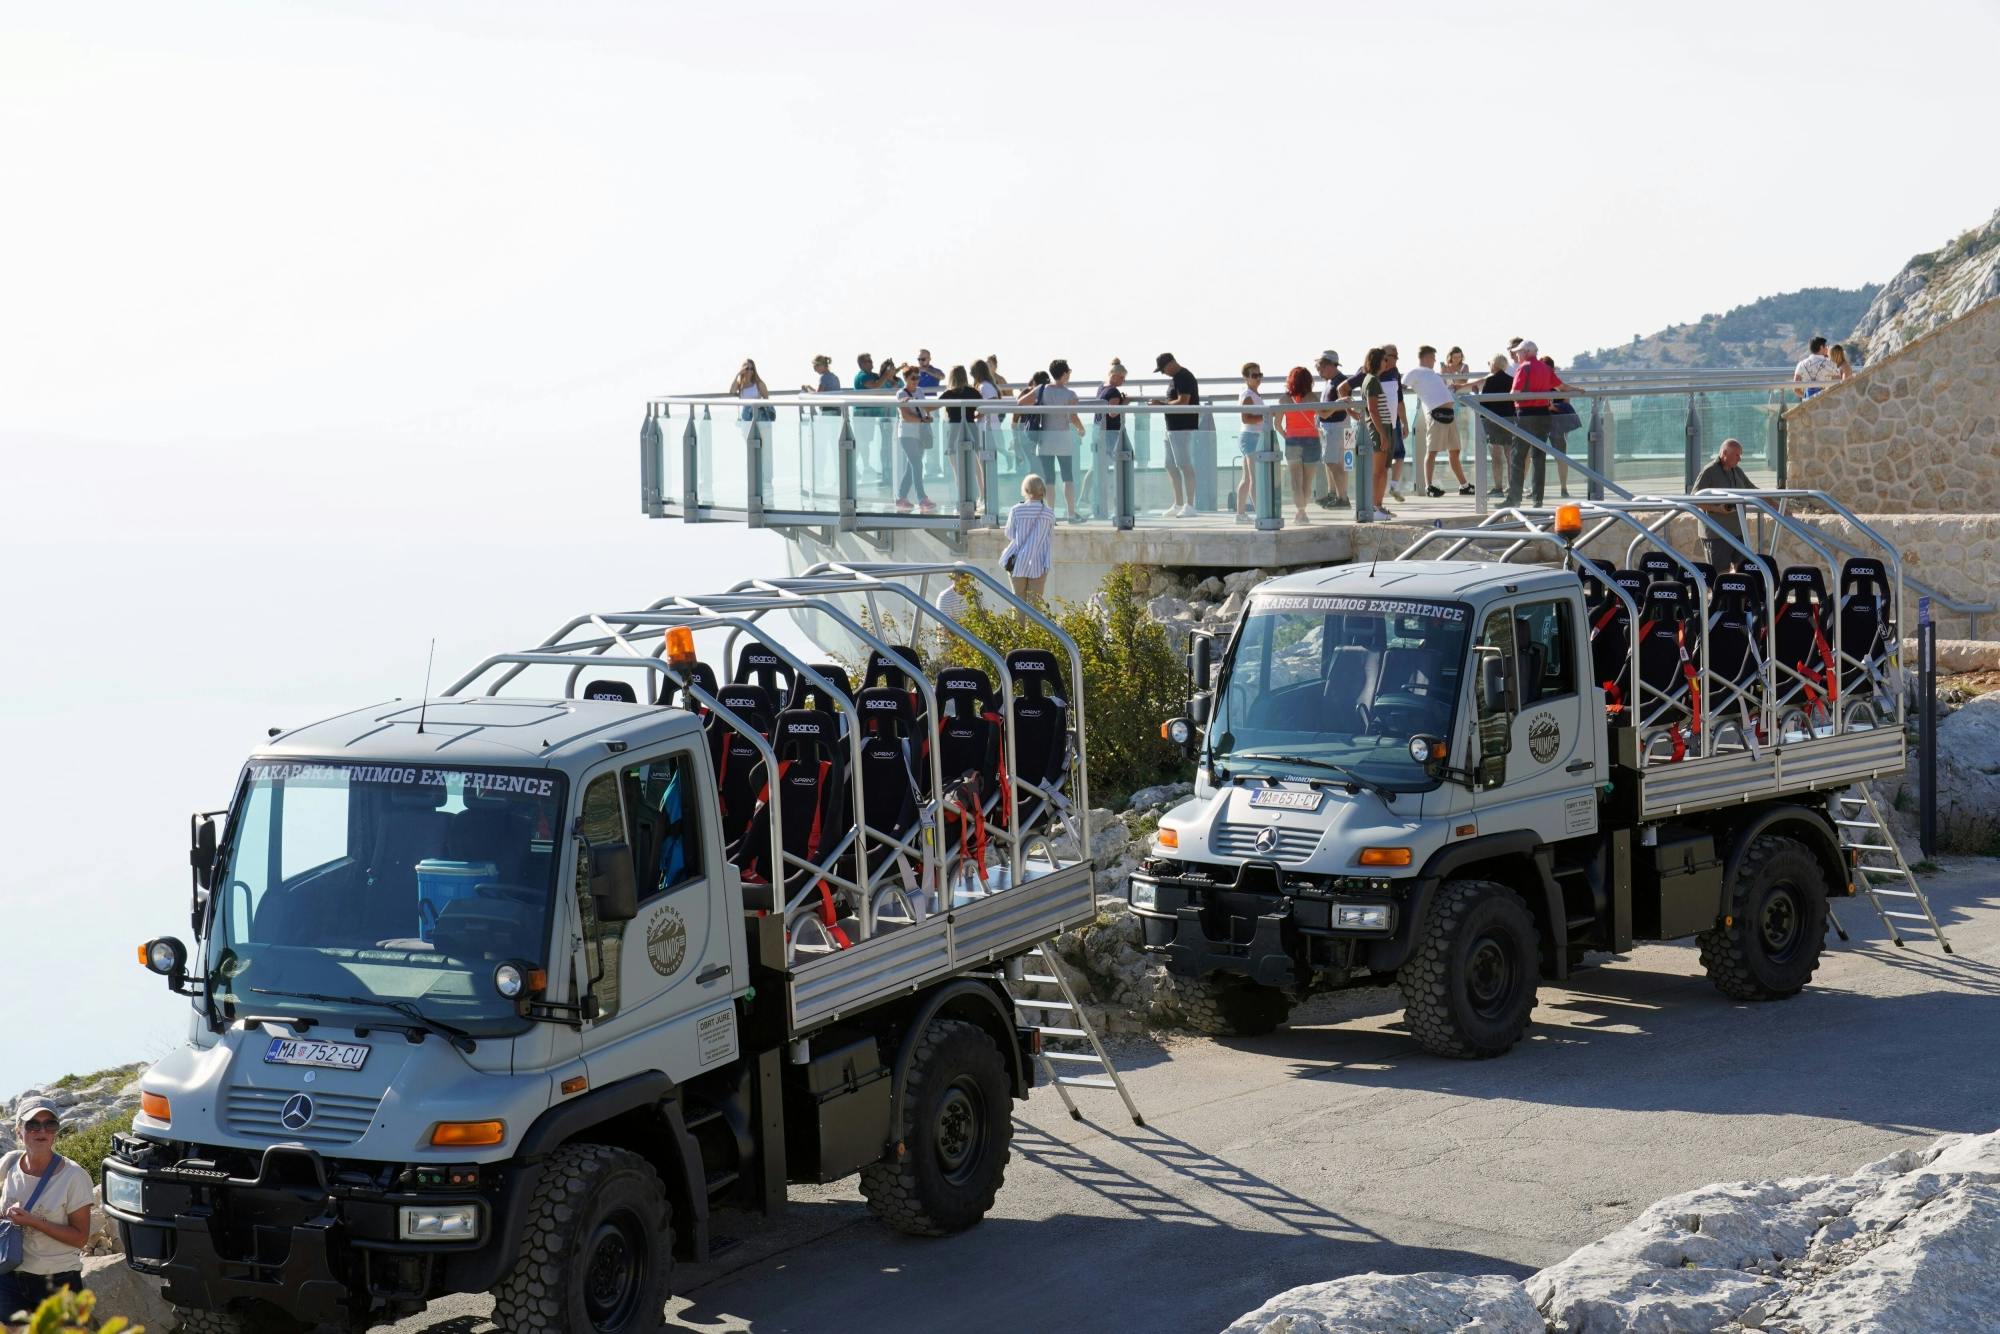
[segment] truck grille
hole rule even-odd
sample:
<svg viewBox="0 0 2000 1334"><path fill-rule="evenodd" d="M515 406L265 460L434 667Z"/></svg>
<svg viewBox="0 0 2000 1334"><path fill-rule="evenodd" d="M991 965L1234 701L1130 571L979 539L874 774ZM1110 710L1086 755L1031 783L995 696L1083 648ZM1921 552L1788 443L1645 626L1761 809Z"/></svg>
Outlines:
<svg viewBox="0 0 2000 1334"><path fill-rule="evenodd" d="M1263 859L1281 862L1300 862L1309 858L1317 846L1321 834L1318 830L1221 822L1215 829L1210 840L1212 851L1223 856L1245 859ZM1255 844L1258 834L1267 828L1276 830L1276 846L1268 851L1260 851Z"/></svg>
<svg viewBox="0 0 2000 1334"><path fill-rule="evenodd" d="M233 1087L226 1092L223 1124L234 1134L275 1143L299 1143L330 1146L350 1144L359 1139L370 1126L380 1098L304 1090L314 1105L310 1122L297 1130L284 1125L283 1112L296 1091Z"/></svg>

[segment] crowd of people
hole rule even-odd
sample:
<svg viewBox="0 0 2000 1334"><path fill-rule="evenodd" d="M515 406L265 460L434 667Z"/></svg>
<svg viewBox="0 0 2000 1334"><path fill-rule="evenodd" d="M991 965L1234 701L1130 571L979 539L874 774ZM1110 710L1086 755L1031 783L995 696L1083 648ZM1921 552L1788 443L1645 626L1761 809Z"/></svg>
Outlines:
<svg viewBox="0 0 2000 1334"><path fill-rule="evenodd" d="M1386 506L1410 493L1442 498L1436 468L1445 459L1460 495L1472 495L1454 396L1457 391L1527 395L1490 405L1494 413L1565 454L1580 422L1553 361L1530 339L1517 338L1482 371L1466 362L1462 348L1419 347L1415 366L1404 369L1394 343L1368 349L1357 369L1347 370L1334 349L1287 372L1282 391L1266 397L1262 367L1246 363L1238 396L1240 479L1235 489L1236 521L1249 524L1255 460L1267 450L1280 455L1296 524L1310 524L1310 506L1342 510L1358 502L1348 492L1349 458L1367 452L1371 493L1360 502L1377 521L1396 517ZM893 488L897 512L931 514L939 509L925 487L926 465L940 420L953 469L967 445L1001 457L1011 448L1040 487L1036 501L1058 522L1049 491L1060 481L1063 507L1059 520L1076 523L1101 470L1076 468L1087 402L1103 457L1113 456L1125 431L1127 367L1115 358L1087 401L1071 385L1072 367L1059 357L1019 386L1008 383L996 354L944 369L922 348L908 364L861 353L850 381L835 373L831 356L817 356L805 392L893 391L893 402L852 409L851 420L863 460L874 464L874 484ZM1164 393L1145 402L1186 412L1164 412L1164 473L1171 496L1160 517L1185 517L1195 512L1195 439L1224 397L1204 398L1198 378L1171 353L1160 353L1153 369L1166 380ZM1544 501L1546 456L1511 431L1487 421L1477 443L1492 453L1491 494L1513 504ZM753 361L745 360L730 388L746 425L775 420L769 389ZM984 469L975 469L972 484L980 509L989 507ZM1568 469L1558 461L1559 486L1568 495ZM1010 401L1011 411L977 406Z"/></svg>

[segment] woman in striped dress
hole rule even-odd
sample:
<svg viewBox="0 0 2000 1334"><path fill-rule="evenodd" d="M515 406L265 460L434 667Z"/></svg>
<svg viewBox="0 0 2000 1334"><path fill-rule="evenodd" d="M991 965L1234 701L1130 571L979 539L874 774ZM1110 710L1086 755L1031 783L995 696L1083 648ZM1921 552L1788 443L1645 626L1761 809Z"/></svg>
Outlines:
<svg viewBox="0 0 2000 1334"><path fill-rule="evenodd" d="M1011 507L1006 525L1007 545L1001 555L1001 563L1011 580L1014 593L1040 605L1050 566L1054 511L1045 503L1046 485L1041 475L1030 473L1023 480L1021 486L1022 501ZM1026 621L1025 615L1017 612L1017 618Z"/></svg>

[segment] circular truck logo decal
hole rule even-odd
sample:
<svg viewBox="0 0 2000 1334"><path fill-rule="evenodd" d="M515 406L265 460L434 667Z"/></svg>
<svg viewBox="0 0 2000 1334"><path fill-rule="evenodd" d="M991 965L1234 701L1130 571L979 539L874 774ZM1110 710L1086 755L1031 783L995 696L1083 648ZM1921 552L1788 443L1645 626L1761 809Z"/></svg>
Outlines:
<svg viewBox="0 0 2000 1334"><path fill-rule="evenodd" d="M1530 721L1528 731L1528 745L1531 756L1537 763L1546 764L1555 758L1560 747L1561 735L1559 726L1552 714L1545 712L1535 715Z"/></svg>
<svg viewBox="0 0 2000 1334"><path fill-rule="evenodd" d="M672 906L662 906L648 923L646 939L647 956L656 973L664 977L671 975L680 968L685 959L687 946L687 930L681 915Z"/></svg>
<svg viewBox="0 0 2000 1334"><path fill-rule="evenodd" d="M312 1098L302 1093L293 1095L284 1105L280 1117L281 1123L287 1130L298 1131L307 1127L313 1119L315 1108Z"/></svg>
<svg viewBox="0 0 2000 1334"><path fill-rule="evenodd" d="M1268 853L1276 848L1278 841L1278 832L1276 828L1268 826L1258 831L1253 843L1257 852Z"/></svg>

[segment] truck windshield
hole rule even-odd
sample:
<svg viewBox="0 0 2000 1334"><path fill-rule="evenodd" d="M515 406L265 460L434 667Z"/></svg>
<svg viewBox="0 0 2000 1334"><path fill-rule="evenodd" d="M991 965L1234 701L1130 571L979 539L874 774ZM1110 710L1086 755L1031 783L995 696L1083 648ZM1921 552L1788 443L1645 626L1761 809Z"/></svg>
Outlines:
<svg viewBox="0 0 2000 1334"><path fill-rule="evenodd" d="M219 1000L258 1012L394 1024L384 1009L271 997L257 989L409 1002L429 1016L485 1036L522 1028L514 1004L494 991L494 966L510 959L545 967L565 784L555 771L469 770L327 761L252 761L233 816L210 935L208 972Z"/></svg>
<svg viewBox="0 0 2000 1334"><path fill-rule="evenodd" d="M1271 593L1254 596L1226 666L1208 733L1216 763L1232 770L1321 778L1337 765L1359 780L1403 791L1433 786L1409 748L1414 735L1449 738L1461 679L1470 610L1463 603L1336 595ZM1317 764L1286 763L1286 755Z"/></svg>

